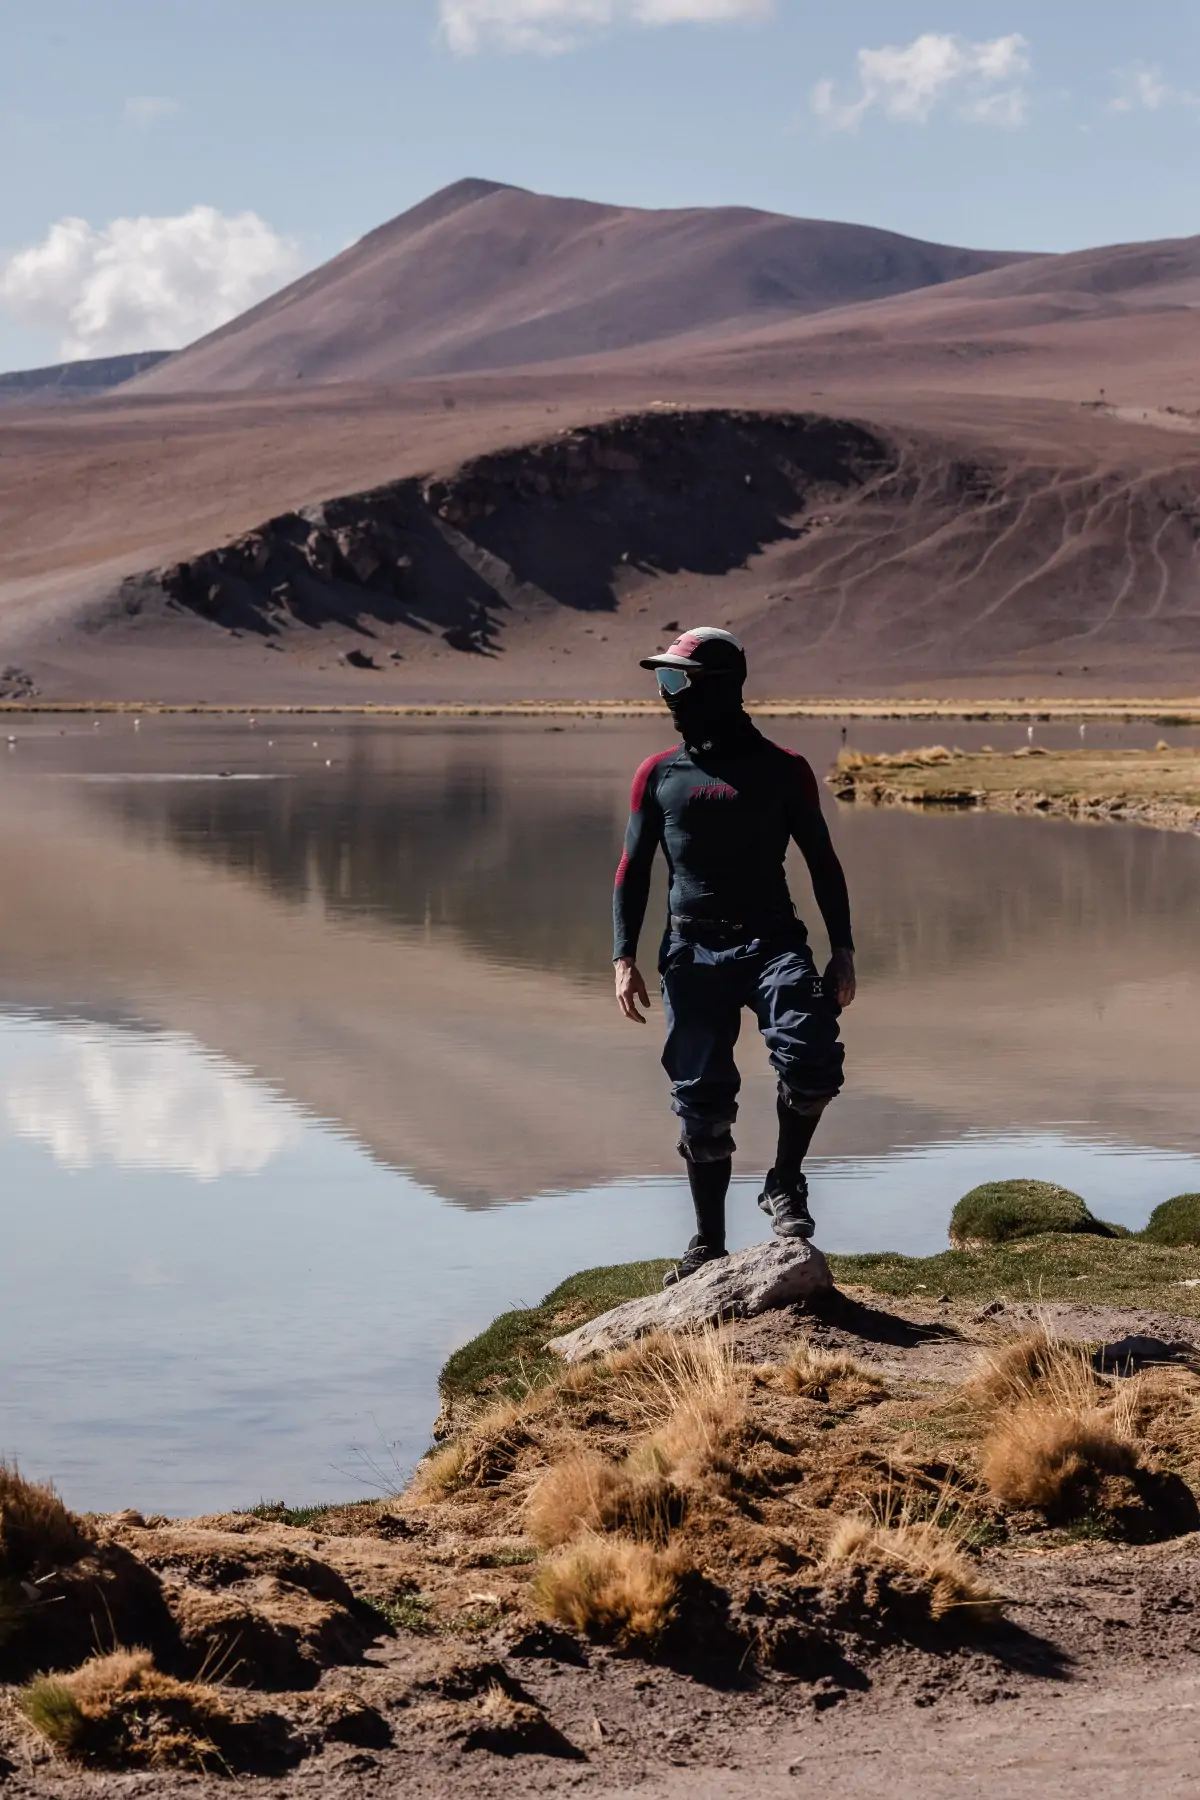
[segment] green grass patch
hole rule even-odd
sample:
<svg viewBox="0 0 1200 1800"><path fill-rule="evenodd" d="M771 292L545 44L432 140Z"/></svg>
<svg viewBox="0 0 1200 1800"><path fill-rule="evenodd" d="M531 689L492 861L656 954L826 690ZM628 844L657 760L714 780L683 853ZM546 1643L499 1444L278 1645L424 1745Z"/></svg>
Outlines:
<svg viewBox="0 0 1200 1800"><path fill-rule="evenodd" d="M396 1598L383 1599L367 1596L362 1601L384 1619L388 1625L394 1629L424 1634L432 1633L436 1628L432 1615L433 1601L416 1591Z"/></svg>
<svg viewBox="0 0 1200 1800"><path fill-rule="evenodd" d="M477 1558L474 1566L484 1569L495 1569L524 1566L538 1561L539 1553L535 1547L526 1545L516 1545L511 1547L484 1554Z"/></svg>
<svg viewBox="0 0 1200 1800"><path fill-rule="evenodd" d="M18 1704L27 1719L47 1740L66 1753L72 1753L77 1748L86 1731L86 1722L75 1696L63 1682L50 1677L40 1677L33 1682L22 1692Z"/></svg>
<svg viewBox="0 0 1200 1800"><path fill-rule="evenodd" d="M625 1301L657 1291L671 1263L669 1259L598 1268L573 1275L553 1290L539 1305L502 1314L480 1334L451 1355L438 1379L441 1393L448 1402L478 1398L517 1398L563 1365L544 1349L547 1341Z"/></svg>
<svg viewBox="0 0 1200 1800"><path fill-rule="evenodd" d="M238 1516L252 1517L266 1522L302 1528L309 1527L331 1512L341 1508L335 1503L326 1503L292 1508L282 1501L272 1502L261 1501L254 1506L238 1510Z"/></svg>
<svg viewBox="0 0 1200 1800"><path fill-rule="evenodd" d="M1140 1235L1145 1241L1165 1246L1200 1246L1200 1193L1187 1193L1173 1197L1155 1208L1146 1227Z"/></svg>
<svg viewBox="0 0 1200 1800"><path fill-rule="evenodd" d="M1058 1300L1160 1309L1200 1317L1200 1288L1181 1285L1190 1280L1200 1280L1200 1249L1156 1245L1134 1237L1103 1238L1080 1234L1042 1236L968 1250L949 1250L927 1258L912 1258L888 1252L829 1257L830 1266L838 1285L858 1285L897 1299L934 1298L943 1292L954 1299Z"/></svg>
<svg viewBox="0 0 1200 1800"><path fill-rule="evenodd" d="M933 1298L945 1292L953 1299L1030 1301L1053 1300L1152 1308L1200 1317L1200 1288L1182 1284L1200 1280L1200 1247L1155 1243L1123 1233L1109 1238L1071 1230L914 1258L888 1252L828 1257L835 1281L841 1286L860 1286L897 1299ZM591 1269L567 1279L537 1306L505 1313L450 1358L439 1379L443 1397L452 1404L518 1397L563 1366L545 1347L547 1340L601 1314L621 1302L657 1291L670 1261L655 1261Z"/></svg>
<svg viewBox="0 0 1200 1800"><path fill-rule="evenodd" d="M972 1242L997 1243L1048 1234L1082 1233L1110 1237L1123 1234L1095 1219L1082 1197L1056 1184L1032 1179L1012 1179L981 1184L969 1192L955 1205L950 1222L950 1239L957 1246Z"/></svg>

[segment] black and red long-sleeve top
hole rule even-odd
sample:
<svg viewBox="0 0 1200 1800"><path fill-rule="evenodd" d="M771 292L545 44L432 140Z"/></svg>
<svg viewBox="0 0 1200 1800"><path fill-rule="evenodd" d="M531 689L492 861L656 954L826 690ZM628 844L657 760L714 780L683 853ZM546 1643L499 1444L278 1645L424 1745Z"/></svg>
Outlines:
<svg viewBox="0 0 1200 1800"><path fill-rule="evenodd" d="M647 903L653 859L661 844L669 868L669 913L688 922L720 922L747 927L747 937L794 914L784 866L788 843L795 842L804 856L832 949L853 948L849 900L845 877L822 813L817 779L806 759L767 740L746 717L738 729L708 749L682 745L645 760L634 777L629 821L614 891L614 958L635 958Z"/></svg>

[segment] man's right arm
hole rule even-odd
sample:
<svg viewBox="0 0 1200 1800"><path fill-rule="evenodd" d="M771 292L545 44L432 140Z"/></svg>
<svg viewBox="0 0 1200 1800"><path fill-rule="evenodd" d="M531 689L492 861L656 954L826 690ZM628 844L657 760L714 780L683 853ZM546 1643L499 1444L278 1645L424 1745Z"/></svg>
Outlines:
<svg viewBox="0 0 1200 1800"><path fill-rule="evenodd" d="M646 1002L646 990L636 966L637 947L648 901L653 859L661 839L661 812L655 794L653 776L661 756L649 757L637 770L632 786L630 815L627 827L623 854L616 874L613 902L614 930L614 963L617 967L618 997L625 1015L641 1022L635 1007L627 1003L634 998ZM630 991L623 996L622 987Z"/></svg>

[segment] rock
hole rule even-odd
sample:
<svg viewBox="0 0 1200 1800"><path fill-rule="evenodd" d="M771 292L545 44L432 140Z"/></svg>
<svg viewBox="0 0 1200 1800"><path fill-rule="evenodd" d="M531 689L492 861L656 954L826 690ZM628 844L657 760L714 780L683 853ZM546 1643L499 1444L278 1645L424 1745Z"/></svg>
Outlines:
<svg viewBox="0 0 1200 1800"><path fill-rule="evenodd" d="M334 534L335 543L343 561L359 582L367 583L382 566L382 559L368 529L360 525L352 525L338 529Z"/></svg>
<svg viewBox="0 0 1200 1800"><path fill-rule="evenodd" d="M337 553L337 548L333 538L326 531L314 530L302 546L302 553L309 566L317 576L323 579L331 578Z"/></svg>
<svg viewBox="0 0 1200 1800"><path fill-rule="evenodd" d="M752 1247L714 1262L686 1280L650 1296L625 1303L549 1343L547 1347L568 1362L619 1349L656 1330L685 1330L731 1318L750 1317L831 1291L834 1283L821 1251L803 1241L774 1241Z"/></svg>
<svg viewBox="0 0 1200 1800"><path fill-rule="evenodd" d="M272 546L269 536L263 530L245 534L231 546L234 561L240 572L249 577L261 575L265 570L270 559Z"/></svg>

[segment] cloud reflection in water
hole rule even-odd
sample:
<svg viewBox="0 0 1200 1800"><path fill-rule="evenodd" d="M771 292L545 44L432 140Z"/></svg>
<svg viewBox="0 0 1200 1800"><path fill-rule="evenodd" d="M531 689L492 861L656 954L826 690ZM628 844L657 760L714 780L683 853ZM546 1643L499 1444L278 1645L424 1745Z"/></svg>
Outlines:
<svg viewBox="0 0 1200 1800"><path fill-rule="evenodd" d="M150 1035L93 1025L60 1026L51 1047L6 1072L2 1093L4 1113L14 1135L45 1145L59 1165L76 1172L107 1162L121 1168L170 1170L207 1182L225 1175L255 1173L299 1140L303 1127L300 1115L255 1080L181 1033Z"/></svg>

